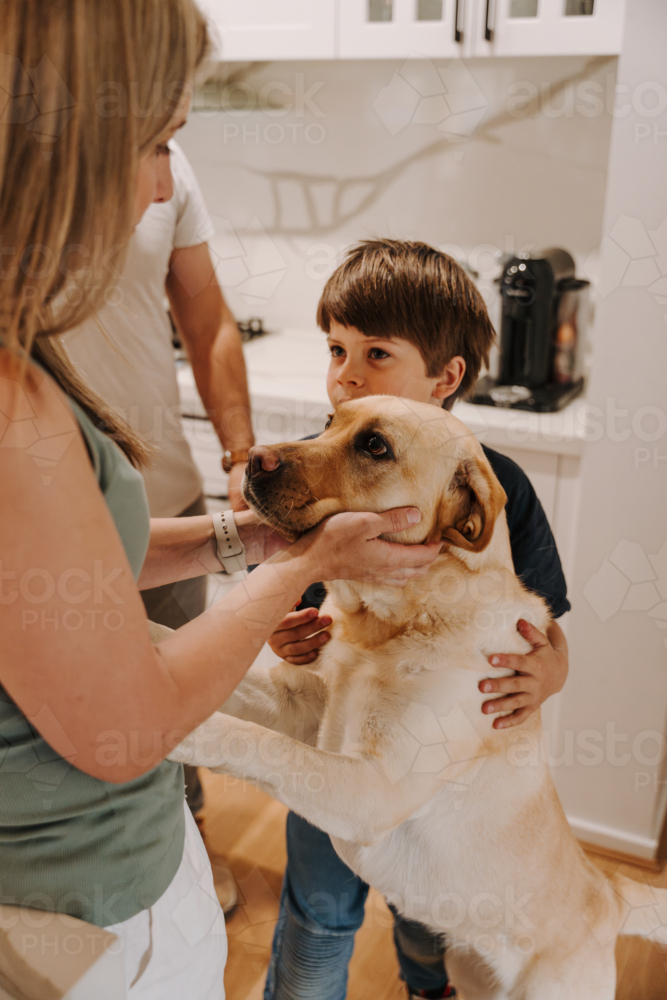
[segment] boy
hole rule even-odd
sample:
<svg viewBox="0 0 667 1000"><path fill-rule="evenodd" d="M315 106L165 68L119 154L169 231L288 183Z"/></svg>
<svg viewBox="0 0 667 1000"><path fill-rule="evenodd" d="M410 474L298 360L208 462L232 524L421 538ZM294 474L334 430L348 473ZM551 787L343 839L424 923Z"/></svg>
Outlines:
<svg viewBox="0 0 667 1000"><path fill-rule="evenodd" d="M479 292L456 261L422 243L377 239L356 245L328 281L318 307L318 325L327 333L331 356L326 386L332 405L367 395L388 394L451 408L455 399L472 389L495 335ZM288 861L264 1000L344 1000L354 935L362 921L368 887L337 856L327 835L291 812L287 822ZM483 713L508 713L494 720L494 728L518 726L548 697L562 688L567 674L567 645L556 619L569 610L565 582L551 530L529 479L515 463L489 448L483 449L508 497L506 511L515 570L524 583L548 601L554 619L545 636L524 621L517 626L533 648L526 656L491 655L490 666L514 669L516 676L480 681L480 691L502 695L483 704ZM455 997L444 968L445 941L422 926L395 913L394 938L409 997ZM326 592L317 584L306 592L301 609L288 615L271 639L272 650L292 663L311 663L329 637L326 630L332 619L316 615Z"/></svg>

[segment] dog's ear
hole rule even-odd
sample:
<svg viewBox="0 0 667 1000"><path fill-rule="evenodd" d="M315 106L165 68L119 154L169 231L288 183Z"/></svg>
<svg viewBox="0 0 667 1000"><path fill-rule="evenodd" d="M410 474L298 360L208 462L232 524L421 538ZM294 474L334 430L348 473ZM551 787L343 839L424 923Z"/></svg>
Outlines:
<svg viewBox="0 0 667 1000"><path fill-rule="evenodd" d="M485 457L467 459L461 462L451 480L441 508L441 539L466 550L476 552L482 551L490 542L496 520L506 503L507 497Z"/></svg>

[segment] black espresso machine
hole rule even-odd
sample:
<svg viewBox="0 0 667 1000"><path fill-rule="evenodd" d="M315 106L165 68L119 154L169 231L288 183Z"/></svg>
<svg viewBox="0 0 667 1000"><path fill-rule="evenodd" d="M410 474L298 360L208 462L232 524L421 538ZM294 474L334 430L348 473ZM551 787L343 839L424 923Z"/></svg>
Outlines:
<svg viewBox="0 0 667 1000"><path fill-rule="evenodd" d="M479 380L472 396L473 403L545 412L560 410L583 390L583 368L584 340L590 310L588 296L589 282L575 278L575 262L566 250L554 248L531 254L518 254L507 262L499 281L502 300L498 378L485 377Z"/></svg>

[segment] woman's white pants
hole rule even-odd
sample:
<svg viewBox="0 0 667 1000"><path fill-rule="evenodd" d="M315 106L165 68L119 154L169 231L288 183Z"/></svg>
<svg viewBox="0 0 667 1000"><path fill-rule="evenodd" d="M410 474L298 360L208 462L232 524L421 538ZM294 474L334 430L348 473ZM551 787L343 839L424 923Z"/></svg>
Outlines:
<svg viewBox="0 0 667 1000"><path fill-rule="evenodd" d="M216 896L210 863L199 831L188 807L184 803L186 823L183 857L178 870L167 890L153 906L129 919L106 928L118 936L124 955L128 1000L225 1000L223 976L227 954L227 941L223 914Z"/></svg>

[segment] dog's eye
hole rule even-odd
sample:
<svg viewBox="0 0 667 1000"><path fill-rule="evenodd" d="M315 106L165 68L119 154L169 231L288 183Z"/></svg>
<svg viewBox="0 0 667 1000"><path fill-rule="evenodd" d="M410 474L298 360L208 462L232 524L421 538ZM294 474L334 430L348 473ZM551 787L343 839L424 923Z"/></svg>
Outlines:
<svg viewBox="0 0 667 1000"><path fill-rule="evenodd" d="M396 460L391 446L381 434L368 430L359 434L355 441L354 445L355 449L377 460Z"/></svg>
<svg viewBox="0 0 667 1000"><path fill-rule="evenodd" d="M333 414L329 415L326 423L324 429L327 430L331 425L333 418Z"/></svg>
<svg viewBox="0 0 667 1000"><path fill-rule="evenodd" d="M371 436L366 443L366 448L372 455L380 455L387 454L388 450L386 445L382 438L375 436Z"/></svg>

